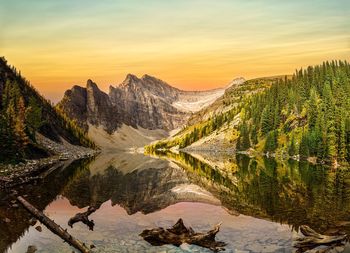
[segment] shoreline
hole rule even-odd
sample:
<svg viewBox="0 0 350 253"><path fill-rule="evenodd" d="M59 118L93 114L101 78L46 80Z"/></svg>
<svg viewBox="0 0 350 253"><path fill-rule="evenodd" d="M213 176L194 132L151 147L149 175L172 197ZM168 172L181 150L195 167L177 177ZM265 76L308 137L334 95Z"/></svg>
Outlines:
<svg viewBox="0 0 350 253"><path fill-rule="evenodd" d="M0 164L0 189L9 189L21 185L33 182L42 179L55 170L60 167L69 165L73 162L81 159L90 158L96 156L100 151L90 150L85 152L75 153L69 153L51 156L50 157L33 160L27 160L18 164L14 165L10 164Z"/></svg>
<svg viewBox="0 0 350 253"><path fill-rule="evenodd" d="M38 133L37 136L38 143L51 153L54 154L48 157L37 159L28 159L16 164L0 164L0 189L5 189L39 180L46 176L45 173L51 172L60 167L73 162L74 161L95 156L101 151L80 146L73 145L62 139L62 143L57 143Z"/></svg>

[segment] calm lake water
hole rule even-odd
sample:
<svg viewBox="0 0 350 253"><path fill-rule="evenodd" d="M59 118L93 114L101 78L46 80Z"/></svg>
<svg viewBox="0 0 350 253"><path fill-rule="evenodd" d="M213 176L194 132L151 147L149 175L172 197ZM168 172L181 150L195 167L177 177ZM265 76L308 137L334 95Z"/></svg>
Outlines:
<svg viewBox="0 0 350 253"><path fill-rule="evenodd" d="M350 173L343 169L332 171L324 167L295 162L281 162L265 159L251 159L245 156L215 158L183 153L163 153L150 157L140 154L114 153L102 154L93 160L76 161L68 167L57 170L36 186L26 186L18 191L35 206L83 242L96 245L95 252L212 252L199 246L185 245L178 247L168 245L155 247L143 240L139 235L143 230L159 226L170 227L181 217L186 225L190 226L196 231L206 231L222 221L222 227L216 238L227 243L226 252L294 252L293 243L299 235L299 226L305 224L322 233L346 232L350 234ZM0 193L0 252L18 253L27 251L28 246L35 245L39 252L71 252L75 250L41 225L42 232L37 231L34 226L29 225L30 215L22 207L10 208L5 193ZM67 225L68 219L78 213L86 210L90 205L99 209L89 217L95 222L94 231L89 230L86 225L77 222L72 229ZM350 252L349 244L344 247L338 247L336 252ZM11 219L9 223L4 222L5 217Z"/></svg>

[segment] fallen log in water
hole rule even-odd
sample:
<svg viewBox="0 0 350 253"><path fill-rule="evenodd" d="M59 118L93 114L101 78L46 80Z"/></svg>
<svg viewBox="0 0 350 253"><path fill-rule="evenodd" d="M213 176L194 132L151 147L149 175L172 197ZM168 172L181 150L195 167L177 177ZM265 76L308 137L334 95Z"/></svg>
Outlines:
<svg viewBox="0 0 350 253"><path fill-rule="evenodd" d="M51 231L61 237L61 238L72 246L79 250L83 253L89 253L91 252L89 248L83 243L73 237L65 230L44 214L33 206L22 197L18 195L17 199L24 207Z"/></svg>
<svg viewBox="0 0 350 253"><path fill-rule="evenodd" d="M309 226L303 225L300 228L301 233L305 236L297 239L297 243L293 246L297 248L298 248L298 252L304 252L322 245L330 246L331 247L336 246L340 244L346 239L347 235L333 235L335 236L327 235L323 235L318 233L309 227Z"/></svg>
<svg viewBox="0 0 350 253"><path fill-rule="evenodd" d="M94 226L94 222L93 220L89 220L89 216L97 210L97 208L90 206L87 211L82 213L78 213L73 217L69 219L68 224L71 227L73 227L74 224L80 221L88 226L90 230L93 230Z"/></svg>
<svg viewBox="0 0 350 253"><path fill-rule="evenodd" d="M197 245L203 247L207 248L215 252L225 250L224 247L227 244L224 242L216 241L215 238L216 234L219 232L221 224L216 225L214 228L206 233L195 233L191 227L187 228L183 223L182 219L179 219L176 224L172 227L168 229L161 228L161 227L149 230L144 230L140 235L145 240L154 246L160 246L166 244L171 244L177 246L179 246L184 243Z"/></svg>

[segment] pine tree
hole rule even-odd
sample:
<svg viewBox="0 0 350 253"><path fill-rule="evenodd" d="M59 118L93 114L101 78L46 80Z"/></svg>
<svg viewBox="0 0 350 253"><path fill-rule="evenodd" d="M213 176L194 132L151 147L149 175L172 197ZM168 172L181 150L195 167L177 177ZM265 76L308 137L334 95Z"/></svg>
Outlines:
<svg viewBox="0 0 350 253"><path fill-rule="evenodd" d="M0 113L0 149L0 160L4 161L5 159L5 150L8 150L8 142L7 137L8 139L7 130L7 126L5 118L1 110Z"/></svg>
<svg viewBox="0 0 350 253"><path fill-rule="evenodd" d="M310 157L309 156L309 144L308 137L306 133L303 133L302 136L299 147L299 155L304 158Z"/></svg>
<svg viewBox="0 0 350 253"><path fill-rule="evenodd" d="M308 133L309 152L309 155L312 156L317 156L317 152L318 144L321 138L317 129L313 129L315 130L309 130Z"/></svg>
<svg viewBox="0 0 350 253"><path fill-rule="evenodd" d="M277 129L279 127L280 123L280 107L278 101L275 106L274 113L273 129Z"/></svg>
<svg viewBox="0 0 350 253"><path fill-rule="evenodd" d="M9 103L9 104L6 108L6 110L4 107L3 117L5 122L5 127L4 136L5 134L3 141L5 148L1 150L7 161L8 160L13 160L11 159L17 156L16 149L16 138L14 129L15 125L15 109L13 103Z"/></svg>
<svg viewBox="0 0 350 253"><path fill-rule="evenodd" d="M240 149L242 150L246 150L251 147L249 136L249 132L248 127L245 121L244 120L242 127L241 125L241 129L240 138L241 138L240 143Z"/></svg>
<svg viewBox="0 0 350 253"><path fill-rule="evenodd" d="M350 117L347 117L345 121L345 137L346 155L345 157L349 163L350 161Z"/></svg>
<svg viewBox="0 0 350 253"><path fill-rule="evenodd" d="M323 107L325 112L326 126L327 124L326 140L327 138L326 145L327 149L326 153L326 157L331 160L337 159L336 158L337 153L336 144L336 140L335 113L335 106L331 88L329 83L328 80L325 84L323 92Z"/></svg>
<svg viewBox="0 0 350 253"><path fill-rule="evenodd" d="M236 144L236 150L238 151L242 151L243 150L241 146L241 139L242 139L240 135L239 137Z"/></svg>
<svg viewBox="0 0 350 253"><path fill-rule="evenodd" d="M310 96L310 100L308 104L308 119L309 129L314 129L316 125L317 116L318 108L318 102L317 93L315 89L311 89Z"/></svg>
<svg viewBox="0 0 350 253"><path fill-rule="evenodd" d="M339 124L337 128L338 132L337 137L337 151L338 151L337 155L338 159L342 161L345 160L346 156L346 116L344 111L339 113L340 117L339 120Z"/></svg>
<svg viewBox="0 0 350 253"><path fill-rule="evenodd" d="M258 135L257 126L253 125L252 127L251 125L251 130L250 137L252 144L255 145L258 143Z"/></svg>
<svg viewBox="0 0 350 253"><path fill-rule="evenodd" d="M276 130L269 132L267 135L265 144L264 148L264 152L272 152L276 150L277 146L277 139L278 135L277 130Z"/></svg>
<svg viewBox="0 0 350 253"><path fill-rule="evenodd" d="M266 106L263 111L261 117L261 131L263 135L265 135L272 130L273 125L272 120L272 116L270 110L268 106Z"/></svg>
<svg viewBox="0 0 350 253"><path fill-rule="evenodd" d="M291 156L293 156L297 154L296 144L295 142L295 138L293 134L291 140L289 147L288 148L288 154Z"/></svg>
<svg viewBox="0 0 350 253"><path fill-rule="evenodd" d="M15 129L16 141L19 152L23 155L26 148L29 142L28 137L25 131L26 128L25 123L26 107L25 109L24 101L23 97L20 97L18 103L17 110L17 114L15 120Z"/></svg>
<svg viewBox="0 0 350 253"><path fill-rule="evenodd" d="M29 100L28 107L26 111L26 123L30 137L34 142L35 140L35 132L43 125L42 116L42 108L41 108L33 97L32 96Z"/></svg>
<svg viewBox="0 0 350 253"><path fill-rule="evenodd" d="M318 158L321 159L325 159L327 155L327 127L325 123L325 114L321 107L320 107L318 111L317 121L316 122L315 137L317 144L316 153Z"/></svg>

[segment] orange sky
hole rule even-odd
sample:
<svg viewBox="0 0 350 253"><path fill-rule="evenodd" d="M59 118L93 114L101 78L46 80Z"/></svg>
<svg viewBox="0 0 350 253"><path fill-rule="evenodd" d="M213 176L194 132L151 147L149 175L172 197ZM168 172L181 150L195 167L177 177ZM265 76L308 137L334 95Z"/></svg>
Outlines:
<svg viewBox="0 0 350 253"><path fill-rule="evenodd" d="M120 83L129 72L140 76L147 73L162 79L172 85L187 90L201 90L224 86L233 78L241 76L247 78L292 73L296 68L320 63L324 60L338 59L350 60L350 6L349 1L342 0L309 2L298 0L292 2L272 0L260 1L221 0L217 1L180 0L172 2L156 0L145 1L67 1L26 1L9 1L0 8L0 23L2 31L0 35L0 54L6 57L9 63L15 66L44 95L55 102L61 98L65 90L76 84L85 85L87 79L92 79L104 90L108 90L108 86Z"/></svg>

